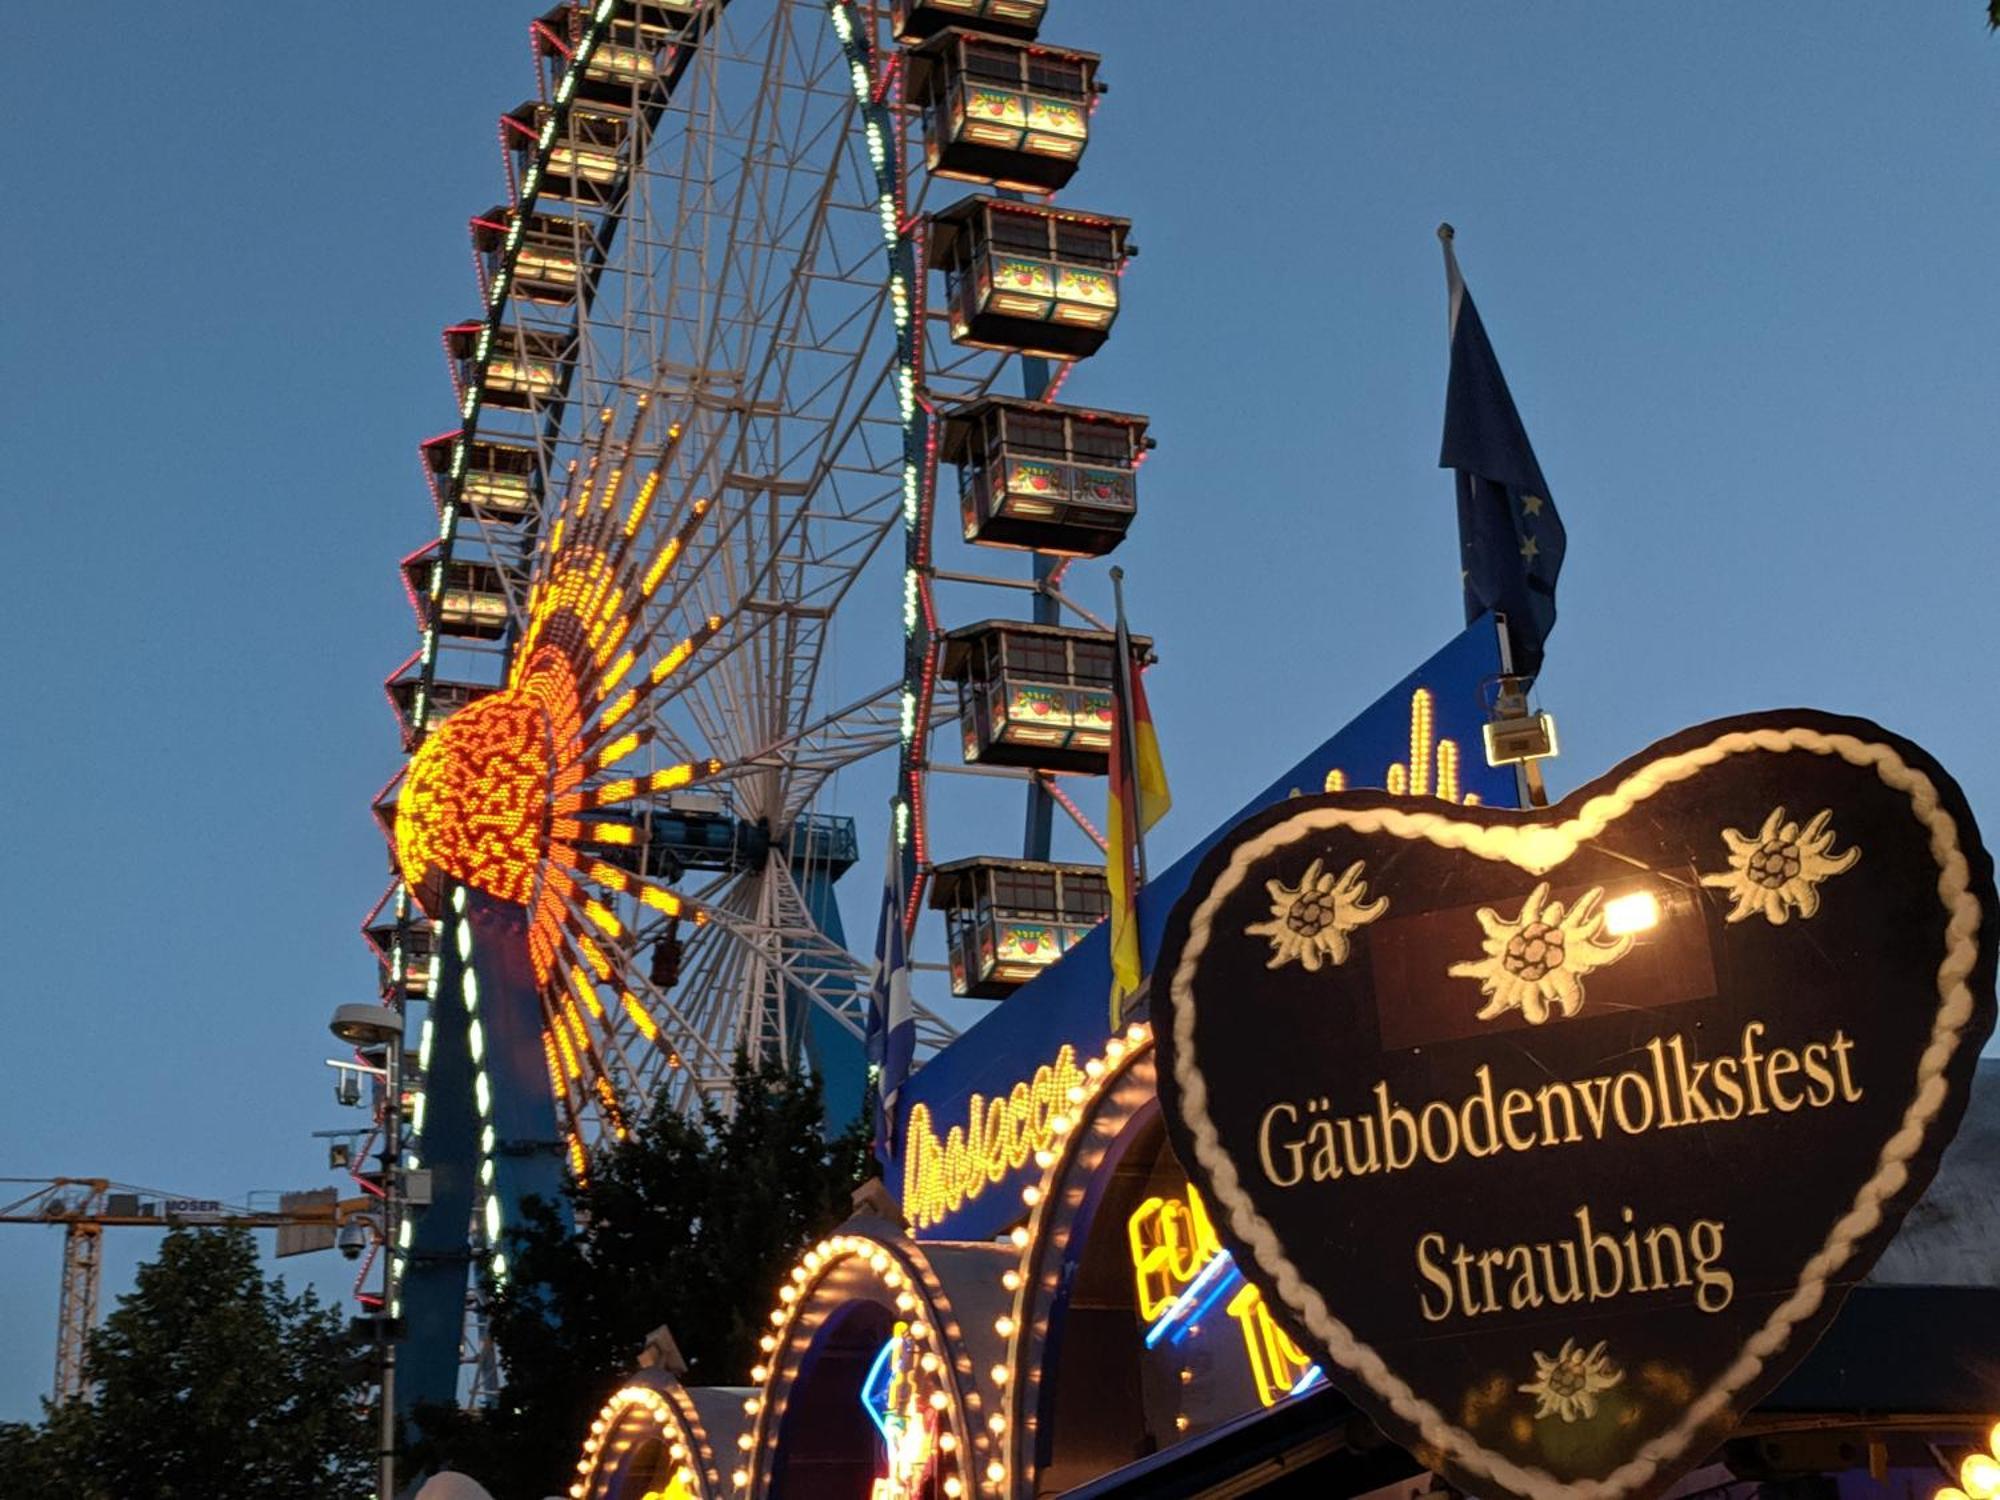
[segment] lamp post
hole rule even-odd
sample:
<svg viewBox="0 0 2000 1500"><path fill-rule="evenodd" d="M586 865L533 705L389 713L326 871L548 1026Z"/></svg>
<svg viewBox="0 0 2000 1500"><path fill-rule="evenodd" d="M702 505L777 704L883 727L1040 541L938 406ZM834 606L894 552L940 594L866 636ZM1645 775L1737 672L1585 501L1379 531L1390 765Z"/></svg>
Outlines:
<svg viewBox="0 0 2000 1500"><path fill-rule="evenodd" d="M395 1343L390 1336L395 1294L394 1261L402 1193L401 1107L404 1027L401 1014L380 1004L352 1003L339 1006L328 1026L335 1037L364 1050L382 1049L385 1087L383 1116L382 1231L383 1246L382 1303L376 1322L380 1364L380 1414L378 1452L378 1500L393 1500L395 1493Z"/></svg>

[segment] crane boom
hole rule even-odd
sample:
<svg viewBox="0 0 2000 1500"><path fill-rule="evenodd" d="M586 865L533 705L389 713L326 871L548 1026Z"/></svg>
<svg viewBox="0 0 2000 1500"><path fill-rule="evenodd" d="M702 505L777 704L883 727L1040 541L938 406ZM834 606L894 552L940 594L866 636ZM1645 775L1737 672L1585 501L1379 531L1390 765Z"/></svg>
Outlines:
<svg viewBox="0 0 2000 1500"><path fill-rule="evenodd" d="M102 1232L111 1226L162 1229L227 1226L280 1229L279 1255L332 1247L337 1226L352 1213L367 1206L370 1199L337 1200L332 1190L281 1195L277 1209L262 1209L134 1186L96 1177L53 1177L45 1178L0 1178L0 1199L25 1188L11 1201L0 1203L0 1223L57 1224L65 1228L53 1397L60 1403L86 1395L82 1360L89 1331L96 1325L100 1301Z"/></svg>

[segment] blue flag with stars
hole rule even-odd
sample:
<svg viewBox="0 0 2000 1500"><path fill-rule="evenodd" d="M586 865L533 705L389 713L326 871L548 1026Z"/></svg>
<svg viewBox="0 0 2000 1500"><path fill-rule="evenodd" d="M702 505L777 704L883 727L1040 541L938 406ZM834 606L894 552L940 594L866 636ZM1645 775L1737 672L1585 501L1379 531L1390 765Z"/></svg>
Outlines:
<svg viewBox="0 0 2000 1500"><path fill-rule="evenodd" d="M1468 625L1488 610L1505 616L1514 672L1530 679L1540 672L1545 641L1556 620L1555 587L1566 549L1566 534L1477 311L1458 270L1449 225L1441 227L1451 301L1450 365L1440 466L1455 469L1464 600Z"/></svg>

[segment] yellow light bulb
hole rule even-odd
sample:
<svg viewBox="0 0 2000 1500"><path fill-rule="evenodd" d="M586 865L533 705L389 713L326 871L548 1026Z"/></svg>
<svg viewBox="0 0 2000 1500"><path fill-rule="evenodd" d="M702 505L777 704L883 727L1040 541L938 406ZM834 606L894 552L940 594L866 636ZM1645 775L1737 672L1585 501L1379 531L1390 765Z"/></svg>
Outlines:
<svg viewBox="0 0 2000 1500"><path fill-rule="evenodd" d="M1965 1460L1960 1469L1960 1483L1972 1500L1991 1500L2000 1493L2000 1461L1986 1453L1974 1453Z"/></svg>
<svg viewBox="0 0 2000 1500"><path fill-rule="evenodd" d="M1660 908L1656 897L1652 891L1642 890L1620 896L1606 903L1603 910L1605 932L1612 935L1621 935L1652 929L1660 922Z"/></svg>

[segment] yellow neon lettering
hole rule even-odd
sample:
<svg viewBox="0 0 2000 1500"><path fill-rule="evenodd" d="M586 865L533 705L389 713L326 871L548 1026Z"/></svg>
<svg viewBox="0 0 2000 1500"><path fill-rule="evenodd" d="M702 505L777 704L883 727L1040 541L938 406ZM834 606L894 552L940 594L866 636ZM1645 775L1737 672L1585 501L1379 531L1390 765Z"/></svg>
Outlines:
<svg viewBox="0 0 2000 1500"><path fill-rule="evenodd" d="M903 1205L913 1227L922 1228L938 1222L1055 1142L1048 1120L1068 1108L1068 1091L1085 1087L1089 1080L1076 1062L1075 1047L1065 1044L1052 1062L1038 1066L1030 1080L993 1099L975 1093L968 1102L964 1124L953 1124L940 1141L930 1108L921 1102L913 1107L906 1126Z"/></svg>

